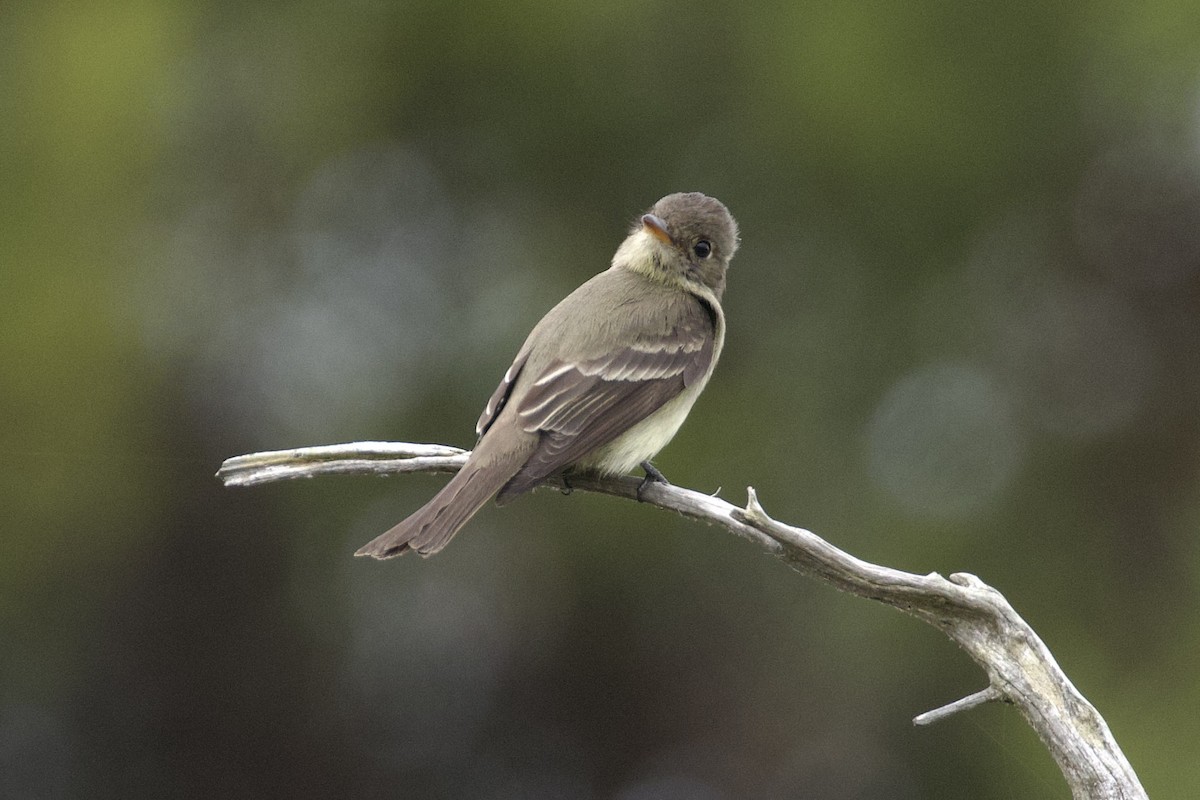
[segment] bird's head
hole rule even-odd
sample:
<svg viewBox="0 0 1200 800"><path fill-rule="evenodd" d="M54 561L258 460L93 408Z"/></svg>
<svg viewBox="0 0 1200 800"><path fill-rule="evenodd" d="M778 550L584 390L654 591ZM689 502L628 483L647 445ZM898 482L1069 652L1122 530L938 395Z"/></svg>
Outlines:
<svg viewBox="0 0 1200 800"><path fill-rule="evenodd" d="M707 288L719 299L724 291L726 271L739 243L737 224L721 202L704 194L692 192L666 195L637 220L613 259L613 268L634 270L658 280L680 285Z"/></svg>

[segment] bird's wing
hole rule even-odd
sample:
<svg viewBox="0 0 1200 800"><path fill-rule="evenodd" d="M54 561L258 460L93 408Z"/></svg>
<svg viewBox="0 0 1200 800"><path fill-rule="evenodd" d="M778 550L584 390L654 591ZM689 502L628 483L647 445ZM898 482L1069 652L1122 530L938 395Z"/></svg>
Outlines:
<svg viewBox="0 0 1200 800"><path fill-rule="evenodd" d="M713 358L715 337L713 320L704 306L697 302L692 313L683 314L671 328L637 337L631 343L598 356L574 362L553 359L535 376L525 375L528 386L515 405L516 422L525 432L540 434L537 447L525 464L501 491L497 499L500 503L539 484L542 480L610 442L654 412L706 374Z"/></svg>

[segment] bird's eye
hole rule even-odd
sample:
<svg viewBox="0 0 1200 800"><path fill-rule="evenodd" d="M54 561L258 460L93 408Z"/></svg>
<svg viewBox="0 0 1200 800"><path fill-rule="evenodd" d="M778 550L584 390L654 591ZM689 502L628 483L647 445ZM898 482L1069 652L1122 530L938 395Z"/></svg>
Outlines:
<svg viewBox="0 0 1200 800"><path fill-rule="evenodd" d="M700 240L694 245L693 250L697 257L703 259L709 257L712 251L712 247L710 242L706 240Z"/></svg>

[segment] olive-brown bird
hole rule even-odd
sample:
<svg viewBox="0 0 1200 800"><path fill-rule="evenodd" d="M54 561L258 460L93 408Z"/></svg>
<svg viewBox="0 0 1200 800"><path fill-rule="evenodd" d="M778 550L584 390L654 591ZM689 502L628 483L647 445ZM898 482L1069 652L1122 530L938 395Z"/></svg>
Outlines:
<svg viewBox="0 0 1200 800"><path fill-rule="evenodd" d="M641 464L650 480L664 480L649 462L674 436L712 374L724 344L725 320L721 305L728 265L738 246L737 225L722 202L699 193L676 193L663 198L637 220L606 271L597 274L560 302L534 327L477 422L478 442L460 471L422 508L360 549L355 555L387 558L414 551L426 557L440 551L491 496L502 505L554 475L571 470L623 475Z"/></svg>

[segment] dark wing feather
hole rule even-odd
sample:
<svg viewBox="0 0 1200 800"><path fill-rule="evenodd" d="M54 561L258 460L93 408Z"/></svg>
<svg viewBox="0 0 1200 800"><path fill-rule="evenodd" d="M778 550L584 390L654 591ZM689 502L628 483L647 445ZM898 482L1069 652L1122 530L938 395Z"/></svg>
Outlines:
<svg viewBox="0 0 1200 800"><path fill-rule="evenodd" d="M477 435L481 437L493 423L507 403L516 381L523 369L529 353L523 349L518 355L489 400L477 423L476 429Z"/></svg>

